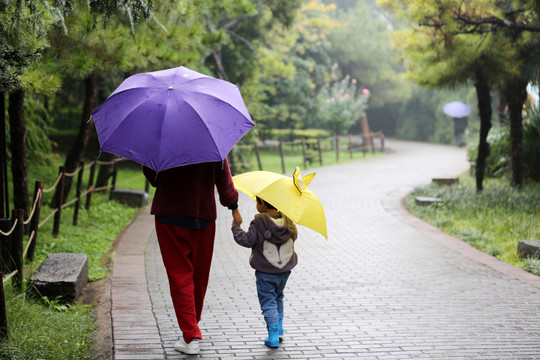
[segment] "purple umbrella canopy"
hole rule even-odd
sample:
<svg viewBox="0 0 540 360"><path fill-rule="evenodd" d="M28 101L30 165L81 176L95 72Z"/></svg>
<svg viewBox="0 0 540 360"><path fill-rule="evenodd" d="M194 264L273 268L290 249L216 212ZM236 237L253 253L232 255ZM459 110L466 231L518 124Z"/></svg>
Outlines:
<svg viewBox="0 0 540 360"><path fill-rule="evenodd" d="M107 152L123 156L158 171L184 165L206 162L221 161L248 130L254 126L237 86L229 82L204 75L184 67L178 67L154 72L136 74L124 80L120 85L92 114L97 132L101 150Z"/></svg>
<svg viewBox="0 0 540 360"><path fill-rule="evenodd" d="M465 117L469 115L471 111L470 107L466 104L460 101L454 101L448 103L444 105L443 110L444 113L449 116L455 118L461 118Z"/></svg>

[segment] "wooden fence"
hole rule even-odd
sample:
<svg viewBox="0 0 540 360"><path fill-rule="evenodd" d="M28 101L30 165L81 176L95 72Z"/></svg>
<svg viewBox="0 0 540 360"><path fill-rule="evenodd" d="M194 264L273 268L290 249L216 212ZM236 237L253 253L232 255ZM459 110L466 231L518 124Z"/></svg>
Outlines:
<svg viewBox="0 0 540 360"><path fill-rule="evenodd" d="M229 159L232 174L239 173L253 168L253 164L245 161L237 161L243 156L235 154L243 150L248 150L254 152L257 163L258 170L264 170L263 164L261 160L261 149L274 149L279 155L281 162L281 169L283 174L287 173L285 161L284 148L288 146L292 149L301 149L304 169L306 169L315 162L318 162L320 166L324 166L324 157L330 153L335 153L336 158L336 162L340 162L340 155L348 153L351 159L354 152L363 152L365 156L369 152L384 152L384 134L381 132L372 132L367 135L359 135L337 136L325 138L310 139L308 140L304 139L291 141L272 141L260 142L252 144L236 145L231 152Z"/></svg>
<svg viewBox="0 0 540 360"><path fill-rule="evenodd" d="M85 209L90 210L92 194L96 192L115 189L118 170L118 162L122 159L108 162L95 160L85 166L83 161L73 173L67 173L63 166L59 167L59 174L53 185L45 190L43 181L35 181L33 206L29 214L25 218L25 211L19 209L13 210L11 219L0 219L0 275L2 279L2 286L0 286L0 338L7 338L7 322L3 284L12 279L15 286L20 290L23 282L23 271L24 257L29 261L33 260L36 243L39 229L53 217L52 236L58 236L60 229L62 210L69 206L74 206L72 224L77 225L79 211L82 201L85 200ZM112 180L110 184L95 188L95 174L97 165L113 165L113 170L108 177ZM56 190L54 201L54 209L44 219L40 219L43 195L45 193L49 193ZM71 200L64 203L64 186L66 178L76 176L75 197ZM83 172L89 168L90 172L86 188L83 192ZM145 181L145 190L148 191L148 183ZM24 240L27 235L26 246ZM144 176L140 174L137 178Z"/></svg>

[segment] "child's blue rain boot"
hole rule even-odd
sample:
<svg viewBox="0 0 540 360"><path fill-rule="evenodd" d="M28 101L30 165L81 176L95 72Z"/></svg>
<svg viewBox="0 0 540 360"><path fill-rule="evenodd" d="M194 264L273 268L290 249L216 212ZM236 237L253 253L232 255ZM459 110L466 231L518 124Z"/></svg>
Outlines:
<svg viewBox="0 0 540 360"><path fill-rule="evenodd" d="M281 313L279 315L279 325L278 323L279 331L279 336L283 336L284 332L283 327L283 319L284 315L285 314Z"/></svg>
<svg viewBox="0 0 540 360"><path fill-rule="evenodd" d="M268 338L265 338L264 342L266 346L273 348L277 348L279 345L279 329L278 324L268 324Z"/></svg>

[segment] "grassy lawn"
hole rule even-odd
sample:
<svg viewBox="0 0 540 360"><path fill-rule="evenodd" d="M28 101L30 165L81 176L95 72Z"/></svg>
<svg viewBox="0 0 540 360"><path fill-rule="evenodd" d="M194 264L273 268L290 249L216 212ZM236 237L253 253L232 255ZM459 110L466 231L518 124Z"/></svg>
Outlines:
<svg viewBox="0 0 540 360"><path fill-rule="evenodd" d="M286 143L283 147L285 174L292 174L296 166L299 166L303 171L320 167L381 156L384 153L378 152L373 153L369 152L365 153L358 151L350 153L347 149L346 142L341 141L338 155L334 146L330 140L321 140L322 164L318 150L313 148L313 141L311 141L306 153L311 156L311 162L308 161L305 167L303 157L301 144L294 144ZM235 164L236 173L260 170L255 150L251 147L240 147L235 149L235 159L239 157ZM262 166L262 170L283 173L282 163L279 148L276 146L259 147L259 155ZM377 141L377 151L379 146Z"/></svg>
<svg viewBox="0 0 540 360"><path fill-rule="evenodd" d="M406 199L406 205L413 214L446 232L463 240L480 250L518 267L540 276L540 260L528 259L520 259L517 253L517 245L520 240L540 241L540 184L527 184L520 190L512 189L506 179L489 179L485 181L483 193L476 193L474 179L467 177L460 177L458 185L448 186L440 186L433 184L415 189ZM414 200L416 196L438 197L443 200L443 204L426 206L417 206Z"/></svg>
<svg viewBox="0 0 540 360"><path fill-rule="evenodd" d="M91 336L94 329L93 315L89 306L74 305L70 306L60 305L55 300L46 302L29 298L23 293L19 293L9 283L4 286L6 301L8 327L8 340L0 343L0 359L92 359Z"/></svg>

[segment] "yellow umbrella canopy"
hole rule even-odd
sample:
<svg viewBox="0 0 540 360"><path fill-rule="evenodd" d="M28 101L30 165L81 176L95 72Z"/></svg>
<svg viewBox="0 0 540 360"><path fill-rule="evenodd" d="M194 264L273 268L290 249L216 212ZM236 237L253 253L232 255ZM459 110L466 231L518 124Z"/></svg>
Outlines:
<svg viewBox="0 0 540 360"><path fill-rule="evenodd" d="M300 172L300 168L297 166L292 178L287 176L267 171L255 171L242 174L233 177L233 181L236 188L254 199L258 197L265 200L297 224L305 226L320 233L327 239L327 231L324 211L321 202L313 192L307 187L315 175L315 173L310 174L302 178Z"/></svg>

